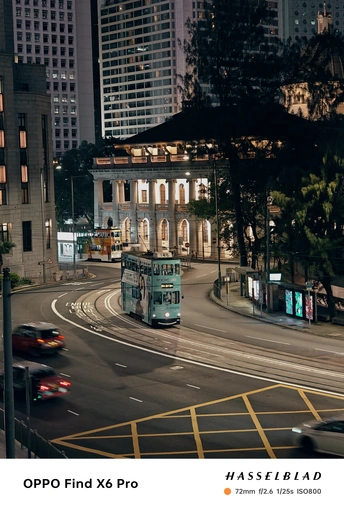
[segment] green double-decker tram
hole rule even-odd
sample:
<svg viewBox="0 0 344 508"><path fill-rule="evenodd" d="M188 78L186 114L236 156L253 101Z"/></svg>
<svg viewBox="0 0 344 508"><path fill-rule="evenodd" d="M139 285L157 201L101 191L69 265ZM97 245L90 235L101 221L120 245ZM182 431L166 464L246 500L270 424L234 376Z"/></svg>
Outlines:
<svg viewBox="0 0 344 508"><path fill-rule="evenodd" d="M176 258L169 252L126 253L122 251L121 264L121 301L122 309L128 314L138 317L144 322L154 327L167 327L180 324L181 298L181 268L180 259Z"/></svg>

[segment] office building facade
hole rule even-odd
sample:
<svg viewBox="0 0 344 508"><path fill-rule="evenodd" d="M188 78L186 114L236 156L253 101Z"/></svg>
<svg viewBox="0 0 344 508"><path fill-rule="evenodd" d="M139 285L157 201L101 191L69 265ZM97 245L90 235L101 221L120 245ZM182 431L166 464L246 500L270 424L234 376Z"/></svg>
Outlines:
<svg viewBox="0 0 344 508"><path fill-rule="evenodd" d="M91 8L91 2L87 0L13 0L14 39L15 51L19 62L46 66L46 76L47 90L51 98L51 110L54 157L59 158L65 151L79 147L81 141L95 142L94 102L93 93L93 66Z"/></svg>
<svg viewBox="0 0 344 508"><path fill-rule="evenodd" d="M15 245L8 254L3 255L4 266L23 277L44 280L52 279L57 267L57 250L53 171L52 143L50 115L50 98L46 91L45 69L43 65L27 65L15 61L13 34L12 0L0 0L0 238L1 242L9 242Z"/></svg>
<svg viewBox="0 0 344 508"><path fill-rule="evenodd" d="M302 1L300 0L280 0L280 7L279 11L281 31L281 38L285 40L291 39L293 41L300 39L303 37L311 38L318 33L318 14L324 15L325 20L329 13L332 17L332 30L336 33L344 33L344 0L336 0L329 2Z"/></svg>

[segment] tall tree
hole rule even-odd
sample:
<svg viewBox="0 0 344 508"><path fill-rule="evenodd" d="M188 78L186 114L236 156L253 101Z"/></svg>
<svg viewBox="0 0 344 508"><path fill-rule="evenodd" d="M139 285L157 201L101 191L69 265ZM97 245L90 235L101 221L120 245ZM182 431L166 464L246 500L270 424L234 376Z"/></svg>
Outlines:
<svg viewBox="0 0 344 508"><path fill-rule="evenodd" d="M246 142L249 134L248 123L252 121L252 110L263 105L271 103L275 96L277 84L280 80L281 60L278 52L280 45L277 39L273 43L264 37L263 21L269 15L265 1L237 1L215 0L205 3L205 16L200 22L187 21L188 39L182 43L186 58L187 71L182 81L183 98L197 107L207 106L211 103L219 106L217 122L217 136L212 140L213 144L212 152L219 158L228 160L224 171L219 171L218 180L224 188L221 194L227 202L229 197L225 187L230 189L230 199L234 214L236 241L241 265L246 266L248 262L247 253L248 237L245 238L247 227L243 209L243 201L248 194L243 187L245 183L241 180L243 166L240 160L250 157L250 153L243 153L244 143L238 141L241 133L234 121L229 126L228 118L234 117L245 130ZM253 149L249 142L246 150ZM207 86L210 94L205 93Z"/></svg>

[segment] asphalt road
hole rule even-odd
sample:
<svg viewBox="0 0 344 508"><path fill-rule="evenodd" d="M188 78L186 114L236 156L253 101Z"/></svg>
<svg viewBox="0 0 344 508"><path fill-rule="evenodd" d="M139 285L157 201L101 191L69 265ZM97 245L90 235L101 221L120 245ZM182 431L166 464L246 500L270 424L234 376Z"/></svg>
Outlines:
<svg viewBox="0 0 344 508"><path fill-rule="evenodd" d="M182 326L172 330L156 331L123 315L118 307L118 290L119 270L117 265L92 265L97 278L17 293L12 298L12 326L25 321L39 319L56 323L66 337L67 352L42 360L73 381L73 390L65 399L34 405L31 410L31 426L48 439L52 440L71 457L141 456L146 457L295 457L304 456L292 446L290 428L300 422L321 415L343 411L344 403L342 375L343 349L338 340L306 336L300 332L287 330L237 315L215 305L207 298L218 267L200 263L183 275L183 303ZM16 417L24 420L25 410L23 402L16 401Z"/></svg>

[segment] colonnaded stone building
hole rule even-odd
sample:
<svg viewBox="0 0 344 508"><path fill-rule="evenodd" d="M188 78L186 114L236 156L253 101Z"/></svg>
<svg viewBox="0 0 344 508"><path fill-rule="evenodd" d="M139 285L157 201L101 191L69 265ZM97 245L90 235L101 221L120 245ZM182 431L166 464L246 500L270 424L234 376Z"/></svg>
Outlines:
<svg viewBox="0 0 344 508"><path fill-rule="evenodd" d="M94 217L95 227L106 227L109 223L121 228L123 241L133 244L139 244L141 250L173 250L180 255L196 255L200 258L204 258L229 257L233 254L229 249L218 248L217 222L215 217L202 220L189 213L188 206L189 200L208 199L209 184L225 162L216 160L210 155L211 139L217 139L216 127L223 128L217 118L218 110L212 107L205 115L202 111L185 111L174 115L172 119L126 140L120 141L118 147L123 154L107 158L95 158L92 171L94 179ZM110 181L112 185L112 197L104 191L105 183Z"/></svg>
<svg viewBox="0 0 344 508"><path fill-rule="evenodd" d="M16 63L14 52L12 4L11 0L0 0L0 242L8 241L15 244L10 253L3 256L4 266L9 267L11 271L30 278L50 279L57 268L57 251L52 154L52 143L50 113L50 98L46 92L45 66Z"/></svg>

